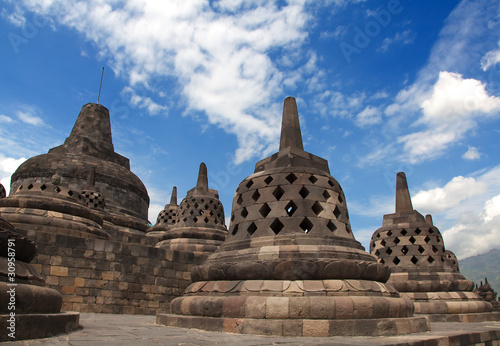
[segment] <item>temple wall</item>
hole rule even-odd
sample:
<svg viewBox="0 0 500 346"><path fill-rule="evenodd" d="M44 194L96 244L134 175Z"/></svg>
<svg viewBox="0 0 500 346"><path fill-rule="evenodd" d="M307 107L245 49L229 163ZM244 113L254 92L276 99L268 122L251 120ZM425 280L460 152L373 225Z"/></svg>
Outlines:
<svg viewBox="0 0 500 346"><path fill-rule="evenodd" d="M63 311L73 311L103 313L152 314L169 311L170 301L183 294L186 287L191 283L190 272L193 265L200 264L207 256L198 256L194 254L156 248L150 244L153 240L136 235L124 236L129 243L88 238L82 238L43 232L19 231L37 244L38 253L32 263L45 277L47 287L58 290L63 296Z"/></svg>

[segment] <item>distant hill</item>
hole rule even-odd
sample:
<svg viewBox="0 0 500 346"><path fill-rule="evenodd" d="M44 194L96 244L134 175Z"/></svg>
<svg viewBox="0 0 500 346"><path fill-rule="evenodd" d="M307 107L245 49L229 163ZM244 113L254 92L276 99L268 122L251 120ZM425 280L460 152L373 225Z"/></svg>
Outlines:
<svg viewBox="0 0 500 346"><path fill-rule="evenodd" d="M500 249L493 249L486 253L467 258L459 261L459 268L462 275L463 275L468 279L478 284L486 278L494 290L500 295Z"/></svg>

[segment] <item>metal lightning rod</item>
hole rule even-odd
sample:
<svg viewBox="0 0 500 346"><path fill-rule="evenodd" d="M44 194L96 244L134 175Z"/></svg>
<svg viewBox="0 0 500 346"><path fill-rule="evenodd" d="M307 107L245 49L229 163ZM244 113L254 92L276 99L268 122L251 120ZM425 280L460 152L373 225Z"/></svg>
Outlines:
<svg viewBox="0 0 500 346"><path fill-rule="evenodd" d="M101 76L99 89L97 103L98 105L99 103L101 90L103 77L104 69L104 67L102 67L102 71Z"/></svg>

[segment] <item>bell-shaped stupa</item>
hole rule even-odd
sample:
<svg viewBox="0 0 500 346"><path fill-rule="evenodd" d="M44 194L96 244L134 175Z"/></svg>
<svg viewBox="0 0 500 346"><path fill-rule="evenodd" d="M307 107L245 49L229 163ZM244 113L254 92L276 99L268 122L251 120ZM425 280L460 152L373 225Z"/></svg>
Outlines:
<svg viewBox="0 0 500 346"><path fill-rule="evenodd" d="M443 238L440 232L433 224L429 214L426 218L413 208L405 174L401 172L397 174L396 187L396 204L395 213L384 215L382 227L376 230L372 236L370 246L370 252L378 258L379 262L391 267L391 275L389 281L400 293L414 301L416 314L429 314L431 321L478 321L499 319L492 311L492 307L490 303L484 301L473 291L474 283L466 279L459 271L455 255L451 251L445 250Z"/></svg>
<svg viewBox="0 0 500 346"><path fill-rule="evenodd" d="M188 191L185 197L178 207L176 221L165 234L161 238L162 240L155 247L165 248L182 252L194 253L195 255L207 256L212 253L222 244L226 237L227 233L223 206L219 199L218 191L208 188L207 168L205 163L200 163L197 186Z"/></svg>
<svg viewBox="0 0 500 346"><path fill-rule="evenodd" d="M152 237L159 239L169 230L176 224L179 210L179 207L177 203L177 188L175 185L172 190L171 198L170 203L166 204L163 210L159 211L155 225L149 228L147 236Z"/></svg>
<svg viewBox="0 0 500 346"><path fill-rule="evenodd" d="M201 265L193 268L191 275L194 283L187 288L184 296L174 299L171 304L171 314L157 316L157 322L166 325L249 334L300 336L366 335L392 335L429 330L427 318L413 317L413 304L389 285L384 285L390 274L388 267L377 262L376 258L365 251L352 233L344 194L338 182L330 174L327 161L303 150L299 119L295 99L289 96L284 103L280 148L277 153L257 163L254 173L240 183L234 196L229 234L224 244Z"/></svg>
<svg viewBox="0 0 500 346"><path fill-rule="evenodd" d="M57 147L50 149L48 153L33 157L21 164L11 177L11 191L16 192L22 186L50 184L56 174L59 178L59 183L54 185L65 186L72 191L80 193L84 191L89 192L88 196L82 196L89 201L98 203L105 200L106 218L117 228L122 232L129 232L143 234L149 227L147 220L149 197L145 186L137 176L130 171L129 159L115 152L112 140L109 110L100 104L89 103L83 106L71 132L63 144ZM89 191L88 186L89 174L93 174L93 183L95 188Z"/></svg>

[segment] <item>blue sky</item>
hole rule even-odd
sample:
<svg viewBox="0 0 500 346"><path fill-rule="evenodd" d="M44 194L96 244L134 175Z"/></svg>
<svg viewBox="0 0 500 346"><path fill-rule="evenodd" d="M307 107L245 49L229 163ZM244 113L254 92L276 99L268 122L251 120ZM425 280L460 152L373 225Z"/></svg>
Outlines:
<svg viewBox="0 0 500 346"><path fill-rule="evenodd" d="M11 173L26 159L62 143L69 133L83 104L97 101L101 68L106 67L100 102L110 110L115 151L131 159L131 169L144 181L150 196L150 221L169 202L172 186L178 186L179 202L195 184L200 161L207 163L210 187L218 190L229 219L234 191L243 178L253 173L255 163L278 150L282 102L287 95L297 98L305 150L329 160L331 172L345 190L354 236L367 248L371 235L382 223L382 215L394 212L395 177L398 171L406 171L414 207L423 214L430 213L443 234L446 247L462 258L500 247L500 4L497 0L456 1L364 0L280 1L250 0L123 1L111 0L0 0L0 181L8 188Z"/></svg>

